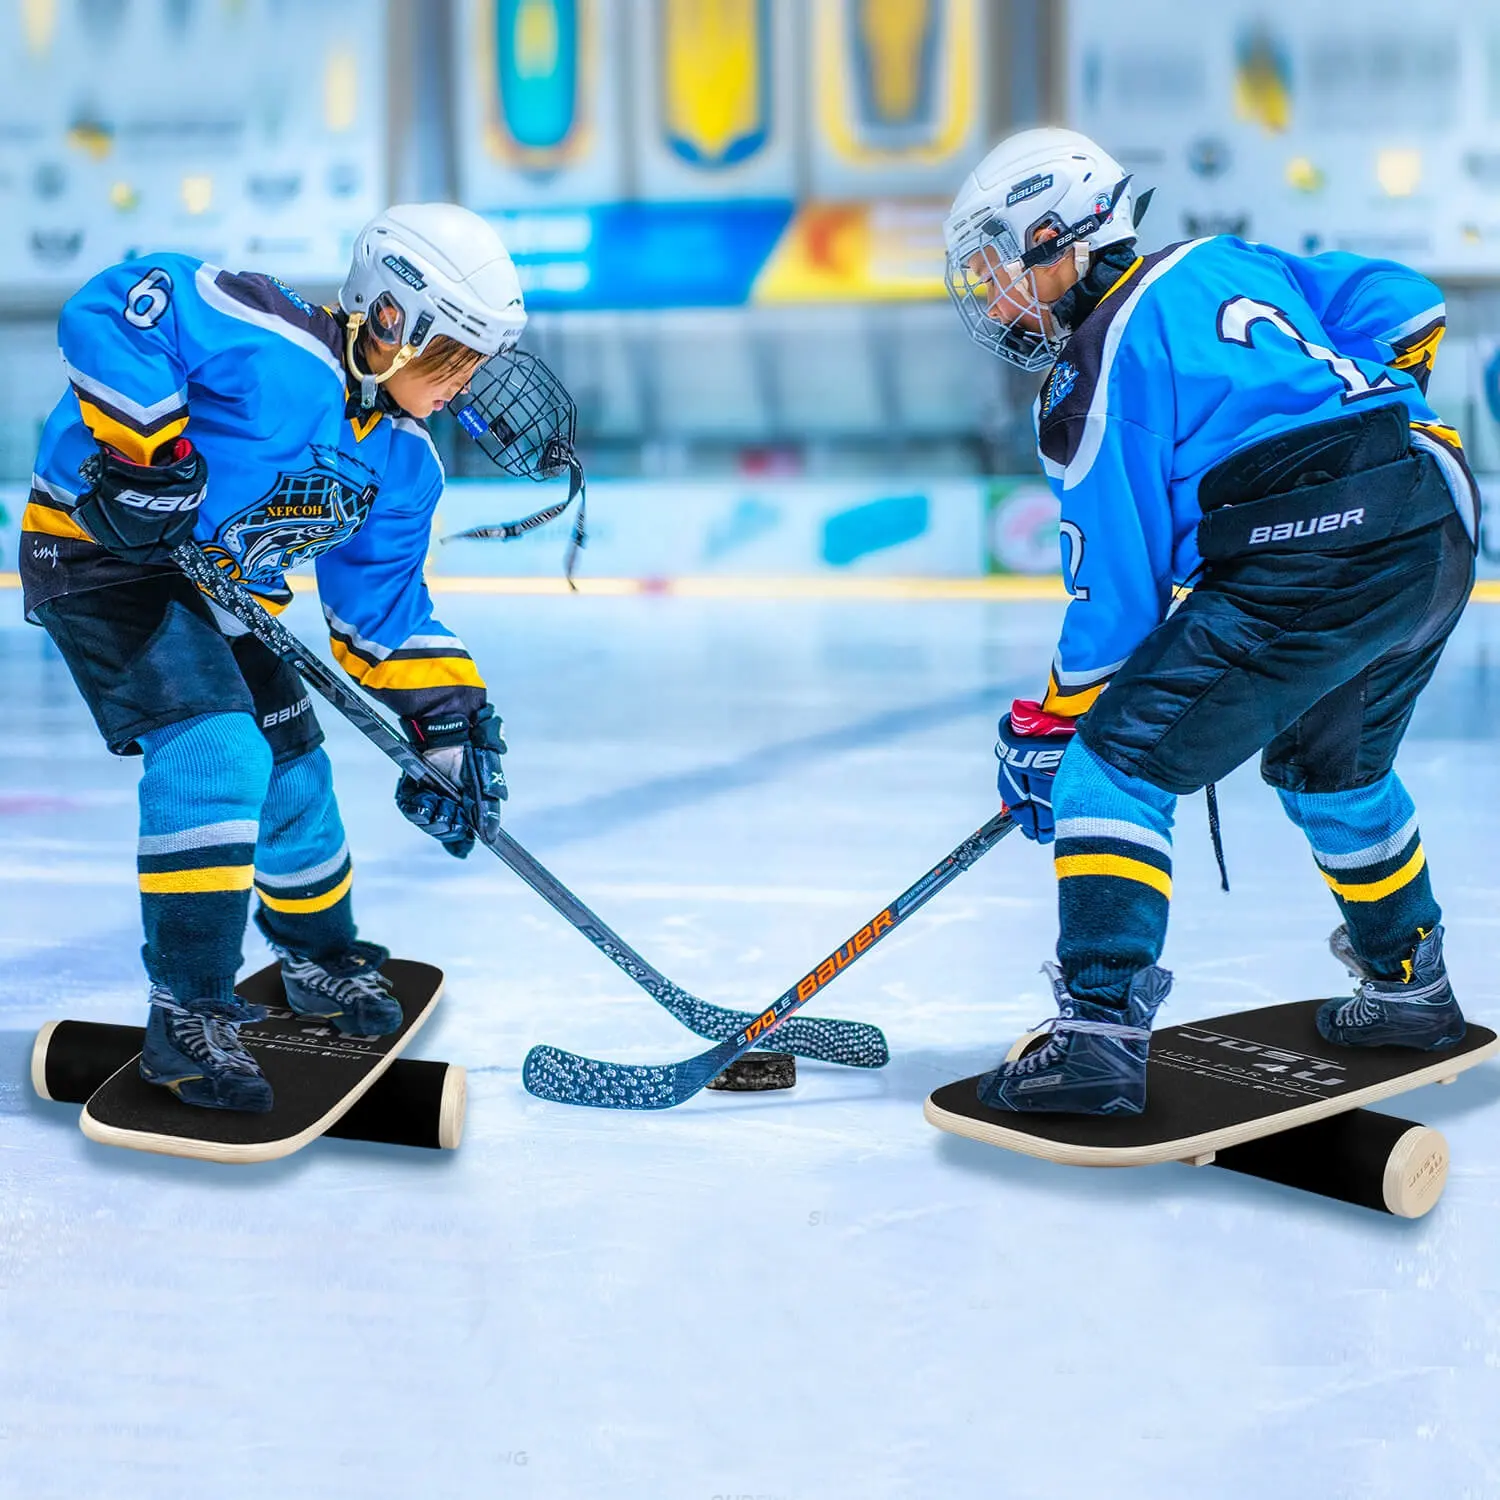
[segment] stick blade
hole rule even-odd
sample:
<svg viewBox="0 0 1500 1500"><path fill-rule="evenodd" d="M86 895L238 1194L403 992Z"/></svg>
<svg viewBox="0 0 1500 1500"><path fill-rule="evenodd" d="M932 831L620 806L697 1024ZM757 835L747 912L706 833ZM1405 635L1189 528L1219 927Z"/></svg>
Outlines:
<svg viewBox="0 0 1500 1500"><path fill-rule="evenodd" d="M684 1094L679 1065L630 1065L595 1061L543 1043L529 1050L522 1069L523 1086L532 1096L560 1103L618 1109L646 1110L671 1108L698 1090L691 1086Z"/></svg>

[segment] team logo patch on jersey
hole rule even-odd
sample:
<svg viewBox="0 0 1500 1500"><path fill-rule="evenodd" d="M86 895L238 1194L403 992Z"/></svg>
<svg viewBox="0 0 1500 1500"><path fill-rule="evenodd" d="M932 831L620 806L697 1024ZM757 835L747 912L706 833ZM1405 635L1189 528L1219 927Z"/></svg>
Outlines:
<svg viewBox="0 0 1500 1500"><path fill-rule="evenodd" d="M404 258L392 253L383 258L382 264L394 272L397 277L415 290L422 290L427 284L425 278L417 268Z"/></svg>
<svg viewBox="0 0 1500 1500"><path fill-rule="evenodd" d="M238 579L280 586L284 572L307 563L351 537L366 520L378 490L378 475L346 454L324 444L312 444L313 467L279 475L271 489L250 507L221 527L215 539L219 549L233 561Z"/></svg>
<svg viewBox="0 0 1500 1500"><path fill-rule="evenodd" d="M1054 181L1054 174L1038 174L1013 185L1007 194L1006 201L1007 207L1031 198L1051 187Z"/></svg>
<svg viewBox="0 0 1500 1500"><path fill-rule="evenodd" d="M1064 359L1056 364L1045 388L1042 406L1042 416L1046 417L1058 405L1065 400L1075 387L1079 376L1079 369Z"/></svg>

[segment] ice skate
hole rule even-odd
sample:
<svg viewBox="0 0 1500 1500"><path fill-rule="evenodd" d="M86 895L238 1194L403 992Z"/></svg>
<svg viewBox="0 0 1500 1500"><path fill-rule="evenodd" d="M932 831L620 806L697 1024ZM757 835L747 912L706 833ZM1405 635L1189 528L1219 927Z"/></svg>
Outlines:
<svg viewBox="0 0 1500 1500"><path fill-rule="evenodd" d="M391 985L379 968L390 957L387 948L357 939L340 955L318 959L298 954L277 944L270 944L281 962L281 970L288 1004L298 1015L330 1021L341 1034L355 1036L386 1036L399 1030L403 1022L403 1011Z"/></svg>
<svg viewBox="0 0 1500 1500"><path fill-rule="evenodd" d="M1028 1112L1061 1112L1087 1114L1138 1114L1144 1109L1150 1029L1156 1011L1170 990L1171 974L1155 965L1137 972L1132 979L1124 1009L1076 999L1068 991L1057 966L1045 964L1059 1009L1043 1044L1014 1061L1003 1063L980 1081L979 1100L990 1108Z"/></svg>
<svg viewBox="0 0 1500 1500"><path fill-rule="evenodd" d="M1347 1046L1395 1046L1431 1051L1454 1045L1464 1037L1466 1024L1450 985L1443 958L1441 925L1420 938L1411 960L1408 979L1382 979L1372 975L1354 951L1346 927L1341 925L1330 937L1330 949L1361 982L1352 999L1326 1001L1315 1017L1319 1033L1329 1042Z"/></svg>
<svg viewBox="0 0 1500 1500"><path fill-rule="evenodd" d="M232 1000L199 999L179 1004L164 986L152 987L150 1013L140 1059L140 1074L147 1082L169 1089L185 1103L204 1108L256 1113L270 1112L274 1102L272 1090L256 1062L238 1041L237 1026L266 1019L265 1008Z"/></svg>

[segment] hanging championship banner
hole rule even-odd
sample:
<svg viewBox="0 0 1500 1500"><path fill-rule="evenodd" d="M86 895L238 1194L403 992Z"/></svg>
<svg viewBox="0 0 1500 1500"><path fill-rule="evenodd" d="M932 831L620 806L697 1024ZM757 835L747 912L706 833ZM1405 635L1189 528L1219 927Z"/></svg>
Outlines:
<svg viewBox="0 0 1500 1500"><path fill-rule="evenodd" d="M794 193L793 112L797 87L791 62L795 41L796 8L769 0L633 0L634 35L640 39L633 61L638 193L647 199L722 198L734 196L789 197Z"/></svg>
<svg viewBox="0 0 1500 1500"><path fill-rule="evenodd" d="M1494 7L1430 0L1415 27L1410 7L1395 0L1366 0L1354 28L1341 13L1291 0L1232 0L1196 11L1192 28L1181 27L1179 0L1143 0L1126 15L1107 0L1072 0L1068 10L1069 122L1094 137L1136 175L1137 189L1158 189L1142 232L1146 247L1220 232L1270 242L1303 255L1338 249L1407 263L1430 274L1493 275L1500 270L1500 28Z"/></svg>
<svg viewBox="0 0 1500 1500"><path fill-rule="evenodd" d="M298 10L294 46L289 46L284 7L273 0L244 0L236 5L59 5L46 0L0 6L0 251L7 269L0 300L69 293L97 270L146 250L172 248L235 269L264 269L290 281L331 282L342 277L356 230L383 205L386 33L384 0L325 0Z"/></svg>
<svg viewBox="0 0 1500 1500"><path fill-rule="evenodd" d="M809 0L812 28L812 185L815 198L950 192L987 145L985 126L988 105L982 62L984 52L983 15L976 0Z"/></svg>
<svg viewBox="0 0 1500 1500"><path fill-rule="evenodd" d="M622 165L618 112L619 58L623 6L601 0L463 0L455 35L457 165L461 199L482 212L535 203L611 201L621 195Z"/></svg>

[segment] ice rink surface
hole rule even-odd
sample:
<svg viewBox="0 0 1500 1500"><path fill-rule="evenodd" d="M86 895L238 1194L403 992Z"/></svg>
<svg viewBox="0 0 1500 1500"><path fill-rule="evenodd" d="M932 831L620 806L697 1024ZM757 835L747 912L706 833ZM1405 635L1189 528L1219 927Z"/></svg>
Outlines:
<svg viewBox="0 0 1500 1500"><path fill-rule="evenodd" d="M936 1133L920 1115L932 1087L986 1066L1051 1008L1039 968L1056 935L1049 857L1011 838L830 988L816 1009L881 1024L894 1060L878 1074L802 1065L794 1094L701 1096L664 1115L571 1110L527 1097L518 1067L534 1041L627 1061L675 1061L703 1048L482 849L459 865L399 819L390 767L325 710L366 936L447 970L448 994L413 1050L470 1069L469 1131L460 1152L443 1155L324 1140L282 1163L234 1170L91 1145L70 1107L34 1101L24 1072L34 1029L51 1017L144 1020L134 873L137 764L107 756L57 656L8 594L0 643L6 762L0 788L0 1495L7 1497L607 1497L611 1500L1239 1497L1492 1497L1500 1494L1500 1067L1401 1099L1394 1110L1443 1129L1454 1152L1447 1196L1426 1220L1400 1221L1211 1169L1067 1170ZM993 720L1002 704L1042 686L1059 618L1054 605L447 596L439 604L484 666L509 727L510 830L662 970L708 1000L758 1009L994 811ZM1250 767L1221 788L1233 895L1218 891L1201 797L1181 807L1166 1023L1347 988L1323 943L1338 914L1298 835ZM1476 1019L1499 1019L1500 611L1474 607L1420 707L1399 766L1418 803L1459 996ZM301 597L287 618L316 638L315 605Z"/></svg>

